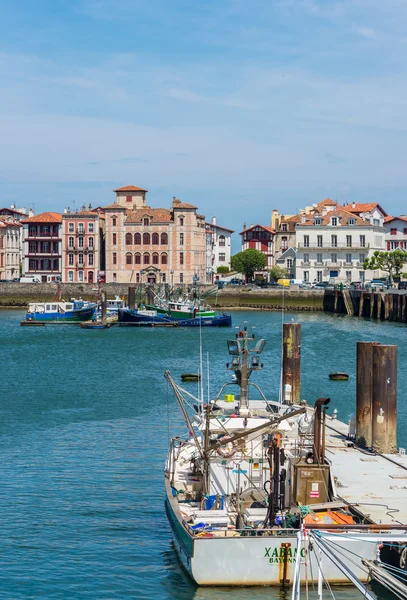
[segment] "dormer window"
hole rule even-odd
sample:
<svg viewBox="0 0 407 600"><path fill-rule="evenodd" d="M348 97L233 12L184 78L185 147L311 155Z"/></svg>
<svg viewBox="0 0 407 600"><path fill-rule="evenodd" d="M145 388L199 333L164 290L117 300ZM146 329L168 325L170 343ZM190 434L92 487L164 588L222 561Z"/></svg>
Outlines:
<svg viewBox="0 0 407 600"><path fill-rule="evenodd" d="M332 217L331 220L331 225L333 226L337 226L338 222L338 221L337 217Z"/></svg>
<svg viewBox="0 0 407 600"><path fill-rule="evenodd" d="M143 225L145 226L149 226L149 219L148 217L144 217L143 220Z"/></svg>
<svg viewBox="0 0 407 600"><path fill-rule="evenodd" d="M354 225L356 224L356 220L354 218L350 218L348 221L349 226L350 225Z"/></svg>
<svg viewBox="0 0 407 600"><path fill-rule="evenodd" d="M287 223L283 223L281 226L281 230L284 232L287 232L288 228L288 227Z"/></svg>
<svg viewBox="0 0 407 600"><path fill-rule="evenodd" d="M316 217L315 220L315 225L321 225L322 223L322 219L320 217Z"/></svg>

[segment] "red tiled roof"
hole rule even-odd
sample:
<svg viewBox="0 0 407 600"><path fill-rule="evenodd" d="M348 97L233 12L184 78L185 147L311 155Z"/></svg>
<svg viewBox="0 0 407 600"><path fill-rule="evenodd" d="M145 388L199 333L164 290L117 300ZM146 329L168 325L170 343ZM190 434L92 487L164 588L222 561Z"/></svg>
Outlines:
<svg viewBox="0 0 407 600"><path fill-rule="evenodd" d="M144 189L133 185L131 185L123 187L113 190L115 192L124 192L139 191L145 192L149 191Z"/></svg>
<svg viewBox="0 0 407 600"><path fill-rule="evenodd" d="M170 222L173 220L171 211L163 208L158 208L154 209L147 207L142 207L144 208L133 210L128 210L126 214L126 223L134 223L141 222L143 218L147 216L151 218L152 223L165 223Z"/></svg>
<svg viewBox="0 0 407 600"><path fill-rule="evenodd" d="M387 215L386 211L381 207L379 203L352 203L345 206L344 209L348 211L349 212L356 213L369 212L375 208L379 208L384 215L384 216L388 216Z"/></svg>
<svg viewBox="0 0 407 600"><path fill-rule="evenodd" d="M231 230L222 226L216 225L218 224L209 223L205 223L206 226L210 227L214 227L222 230L227 231L231 233L234 233L234 230Z"/></svg>
<svg viewBox="0 0 407 600"><path fill-rule="evenodd" d="M21 220L21 223L62 223L62 214L54 212L46 212L39 214L29 218Z"/></svg>
<svg viewBox="0 0 407 600"><path fill-rule="evenodd" d="M241 235L246 232L251 230L257 227L259 227L273 234L275 234L275 231L269 227L263 225L257 224L243 230L239 235Z"/></svg>
<svg viewBox="0 0 407 600"><path fill-rule="evenodd" d="M384 218L384 223L386 223L390 222L394 220L399 220L406 221L407 223L407 217L403 216L399 216L391 217L393 216L388 216Z"/></svg>
<svg viewBox="0 0 407 600"><path fill-rule="evenodd" d="M89 216L98 217L98 213L92 210L93 211L84 210L86 211L82 211L65 213L61 216L64 218L71 218L77 216Z"/></svg>
<svg viewBox="0 0 407 600"><path fill-rule="evenodd" d="M22 227L21 223L17 221L11 221L5 220L0 218L0 226L1 228L5 228Z"/></svg>
<svg viewBox="0 0 407 600"><path fill-rule="evenodd" d="M103 207L103 210L113 209L120 210L127 210L126 207L119 205L121 204L114 203L113 204Z"/></svg>
<svg viewBox="0 0 407 600"><path fill-rule="evenodd" d="M1 208L0 209L0 215L2 211L7 211L15 214L20 215L20 216L26 214L19 211L11 208L5 207Z"/></svg>
<svg viewBox="0 0 407 600"><path fill-rule="evenodd" d="M355 219L355 225L371 226L371 223L361 218L357 215L349 212L342 208L338 208L334 210L329 212L325 215L318 214L312 215L300 215L305 217L305 222L301 222L301 220L297 223L297 227L300 226L315 226L315 219L318 218L322 219L321 225L324 226L329 225L332 217L339 217L341 225L349 225L349 219Z"/></svg>
<svg viewBox="0 0 407 600"><path fill-rule="evenodd" d="M338 206L338 203L332 200L328 197L327 198L318 203L317 204L317 208L319 209L325 206Z"/></svg>
<svg viewBox="0 0 407 600"><path fill-rule="evenodd" d="M191 204L187 203L178 202L173 204L173 208L190 209L197 209L197 207Z"/></svg>

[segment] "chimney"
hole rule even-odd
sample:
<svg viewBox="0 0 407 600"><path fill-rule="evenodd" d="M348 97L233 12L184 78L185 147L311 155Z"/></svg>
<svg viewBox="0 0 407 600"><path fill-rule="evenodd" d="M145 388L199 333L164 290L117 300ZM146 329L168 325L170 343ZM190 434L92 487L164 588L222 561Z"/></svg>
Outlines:
<svg viewBox="0 0 407 600"><path fill-rule="evenodd" d="M64 210L64 214L67 214L68 212L67 208L65 206Z"/></svg>
<svg viewBox="0 0 407 600"><path fill-rule="evenodd" d="M301 219L301 223L305 223L306 219L305 214L302 214Z"/></svg>
<svg viewBox="0 0 407 600"><path fill-rule="evenodd" d="M34 212L32 208L30 208L29 211L29 218L33 217L34 216Z"/></svg>
<svg viewBox="0 0 407 600"><path fill-rule="evenodd" d="M86 211L86 207L84 203L82 206L82 210L81 208L82 212L84 212Z"/></svg>
<svg viewBox="0 0 407 600"><path fill-rule="evenodd" d="M212 218L212 225L216 225L216 218L214 215Z"/></svg>
<svg viewBox="0 0 407 600"><path fill-rule="evenodd" d="M181 204L181 203L180 199L179 199L174 196L173 198L172 205L175 206Z"/></svg>
<svg viewBox="0 0 407 600"><path fill-rule="evenodd" d="M26 209L24 206L20 208L19 211L20 213L25 214L26 214Z"/></svg>
<svg viewBox="0 0 407 600"><path fill-rule="evenodd" d="M246 222L244 222L243 227L243 231L246 230L247 226L246 227Z"/></svg>
<svg viewBox="0 0 407 600"><path fill-rule="evenodd" d="M89 211L92 211L92 207L91 203L89 203L88 208Z"/></svg>
<svg viewBox="0 0 407 600"><path fill-rule="evenodd" d="M355 208L356 206L355 202L352 203L352 208Z"/></svg>
<svg viewBox="0 0 407 600"><path fill-rule="evenodd" d="M68 205L67 210L68 215L70 212L70 208Z"/></svg>

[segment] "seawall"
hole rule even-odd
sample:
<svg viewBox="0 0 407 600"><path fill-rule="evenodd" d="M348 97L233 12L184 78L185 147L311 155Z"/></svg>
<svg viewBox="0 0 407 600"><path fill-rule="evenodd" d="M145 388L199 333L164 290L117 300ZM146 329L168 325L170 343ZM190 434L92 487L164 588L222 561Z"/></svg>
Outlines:
<svg viewBox="0 0 407 600"><path fill-rule="evenodd" d="M215 290L213 286L201 286L201 295L210 290L212 294L205 298L206 303L215 308L227 309L281 310L283 305L287 310L308 311L322 311L324 294L322 290L311 291L305 290L260 289L243 286L227 287L221 290ZM57 289L55 284L11 283L0 283L0 307L26 307L29 302L51 300L55 297ZM80 298L87 300L97 299L97 287L89 284L61 284L62 299ZM129 284L122 284L111 283L100 286L105 289L109 299L118 296L127 298ZM136 302L147 300L148 286L143 285L141 290L140 286L136 286Z"/></svg>

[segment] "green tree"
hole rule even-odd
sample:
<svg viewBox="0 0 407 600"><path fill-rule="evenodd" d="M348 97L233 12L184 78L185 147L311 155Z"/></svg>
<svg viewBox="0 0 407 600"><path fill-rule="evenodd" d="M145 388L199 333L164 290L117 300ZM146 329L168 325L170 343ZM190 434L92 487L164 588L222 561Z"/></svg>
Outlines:
<svg viewBox="0 0 407 600"><path fill-rule="evenodd" d="M393 276L399 277L404 265L407 260L407 254L401 250L397 250L388 252L376 250L373 254L371 258L364 261L363 268L366 270L381 270L389 274L390 283L393 283Z"/></svg>
<svg viewBox="0 0 407 600"><path fill-rule="evenodd" d="M229 268L226 266L221 265L223 266L217 266L217 273L222 274L229 273Z"/></svg>
<svg viewBox="0 0 407 600"><path fill-rule="evenodd" d="M255 271L265 270L266 262L266 256L262 253L255 249L248 249L231 257L231 266L233 270L244 274L247 280L250 281L253 277Z"/></svg>
<svg viewBox="0 0 407 600"><path fill-rule="evenodd" d="M279 279L284 279L289 277L289 273L287 269L283 267L276 265L270 269L270 276L271 280L276 281Z"/></svg>

